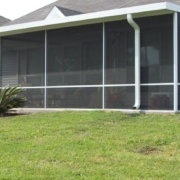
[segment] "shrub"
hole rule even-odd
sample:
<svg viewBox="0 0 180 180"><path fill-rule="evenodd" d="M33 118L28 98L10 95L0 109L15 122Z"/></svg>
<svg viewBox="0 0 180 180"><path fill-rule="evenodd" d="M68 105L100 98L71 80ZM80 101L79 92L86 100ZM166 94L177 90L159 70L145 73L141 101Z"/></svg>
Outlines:
<svg viewBox="0 0 180 180"><path fill-rule="evenodd" d="M15 108L24 107L26 100L26 98L25 97L17 96L21 93L25 91L26 90L22 88L17 85L18 86L12 86L14 87L7 86L1 89L0 90L0 115L2 116L6 114L9 109Z"/></svg>

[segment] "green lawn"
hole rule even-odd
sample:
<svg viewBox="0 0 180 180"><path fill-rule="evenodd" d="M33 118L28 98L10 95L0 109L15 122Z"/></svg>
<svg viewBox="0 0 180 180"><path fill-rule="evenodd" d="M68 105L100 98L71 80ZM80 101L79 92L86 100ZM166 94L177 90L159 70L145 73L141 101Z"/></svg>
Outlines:
<svg viewBox="0 0 180 180"><path fill-rule="evenodd" d="M139 179L146 180L150 179L155 180L180 180L180 115L156 115L134 114L125 114L118 112L109 112L95 111L93 112L62 112L38 114L12 117L0 118L0 180L52 180L124 180L137 180Z"/></svg>

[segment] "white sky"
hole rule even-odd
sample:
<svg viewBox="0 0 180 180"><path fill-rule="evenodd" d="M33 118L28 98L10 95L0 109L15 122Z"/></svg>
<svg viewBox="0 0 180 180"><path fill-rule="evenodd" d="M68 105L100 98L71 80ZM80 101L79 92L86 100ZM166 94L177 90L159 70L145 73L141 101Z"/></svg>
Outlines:
<svg viewBox="0 0 180 180"><path fill-rule="evenodd" d="M53 2L58 1L56 0L0 0L0 15L12 20L16 19L35 10L40 8Z"/></svg>

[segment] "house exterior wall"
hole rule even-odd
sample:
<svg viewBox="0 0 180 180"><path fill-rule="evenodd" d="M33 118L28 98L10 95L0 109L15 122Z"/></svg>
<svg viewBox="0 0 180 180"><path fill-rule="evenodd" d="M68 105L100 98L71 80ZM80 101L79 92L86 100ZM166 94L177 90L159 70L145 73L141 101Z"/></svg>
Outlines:
<svg viewBox="0 0 180 180"><path fill-rule="evenodd" d="M119 21L74 27L57 29L39 32L28 33L19 35L2 37L2 68L4 69L9 61L7 61L7 54L13 51L17 55L10 59L11 63L15 63L14 69L2 75L2 86L8 84L13 85L10 79L10 76L17 77L17 83L27 88L25 95L28 99L26 107L69 108L75 108L106 109L131 109L134 104L135 96L135 86L134 75L135 71L134 62L134 31L127 21ZM173 14L135 19L141 30L141 109L164 110L173 110ZM45 47L45 37L47 37L47 43ZM103 24L105 28L103 32ZM44 53L47 55L45 59Z"/></svg>

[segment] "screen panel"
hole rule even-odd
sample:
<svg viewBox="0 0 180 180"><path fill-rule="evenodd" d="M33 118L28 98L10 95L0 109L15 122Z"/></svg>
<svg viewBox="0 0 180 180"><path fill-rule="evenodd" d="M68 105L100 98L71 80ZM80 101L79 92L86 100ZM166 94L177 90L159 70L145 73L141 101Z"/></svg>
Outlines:
<svg viewBox="0 0 180 180"><path fill-rule="evenodd" d="M36 32L2 37L2 86L11 85L15 85L19 84L26 87L29 86L43 86L44 84L44 49L45 35L44 31L42 32Z"/></svg>
<svg viewBox="0 0 180 180"><path fill-rule="evenodd" d="M48 99L47 106L49 108L72 108L77 109L75 108L90 109L101 109L102 107L102 92L100 89L102 88L94 87L92 88L58 88L48 89L47 92L47 101Z"/></svg>
<svg viewBox="0 0 180 180"><path fill-rule="evenodd" d="M114 86L112 87L106 87L105 90L105 108L108 109L132 109L133 106L135 101L135 88L133 87L120 87Z"/></svg>
<svg viewBox="0 0 180 180"><path fill-rule="evenodd" d="M174 104L174 90L173 86L168 86L168 85L166 86L142 86L141 89L141 109L142 109L149 110L147 109L154 110L173 110Z"/></svg>
<svg viewBox="0 0 180 180"><path fill-rule="evenodd" d="M65 28L53 30L49 30L47 33L48 41L48 48L47 71L47 85L50 86L73 85L97 85L102 83L102 24L97 24L93 25L89 25L76 27Z"/></svg>

